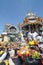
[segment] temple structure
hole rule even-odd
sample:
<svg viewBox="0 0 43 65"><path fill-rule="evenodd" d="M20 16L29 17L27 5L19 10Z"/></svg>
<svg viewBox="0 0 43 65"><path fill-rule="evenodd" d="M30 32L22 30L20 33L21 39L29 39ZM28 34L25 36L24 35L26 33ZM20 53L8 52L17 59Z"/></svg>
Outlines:
<svg viewBox="0 0 43 65"><path fill-rule="evenodd" d="M9 41L14 42L15 40L16 35L17 37L17 29L15 28L16 27L10 24L6 24L4 28L3 32L0 36L0 41L8 42Z"/></svg>
<svg viewBox="0 0 43 65"><path fill-rule="evenodd" d="M20 28L23 32L27 31L34 32L35 31L39 33L40 32L40 28L43 26L43 22L41 21L43 21L41 17L38 17L33 13L29 11L23 21L23 24L20 25L21 28Z"/></svg>

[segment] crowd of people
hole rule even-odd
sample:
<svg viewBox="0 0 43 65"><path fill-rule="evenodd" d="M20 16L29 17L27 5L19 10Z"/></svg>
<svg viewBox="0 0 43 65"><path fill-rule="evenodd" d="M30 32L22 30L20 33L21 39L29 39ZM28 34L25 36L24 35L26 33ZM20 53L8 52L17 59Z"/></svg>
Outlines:
<svg viewBox="0 0 43 65"><path fill-rule="evenodd" d="M32 40L32 39L39 42L43 42L43 38L41 34L39 34L36 32L33 33L29 32L28 33L28 40Z"/></svg>
<svg viewBox="0 0 43 65"><path fill-rule="evenodd" d="M24 32L24 36L25 40L30 41L34 40L35 41L39 43L40 44L42 45L39 45L43 47L43 33L39 34L41 33L38 34L38 33L34 31L35 32L28 32L25 34ZM25 36L26 35L28 36Z"/></svg>
<svg viewBox="0 0 43 65"><path fill-rule="evenodd" d="M6 62L7 63L7 65L9 64L9 65L15 65L15 61L14 60L18 58L17 51L21 49L21 46L23 48L24 47L26 48L26 46L29 48L29 46L28 43L31 44L31 45L34 44L35 41L35 44L37 44L40 49L42 51L43 54L43 36L39 34L37 32L31 33L31 32L28 32L27 37L24 38L24 35L20 32L19 40L20 39L20 44L17 41L16 43L13 43L11 42L11 43L4 43L3 44L0 42L0 65L2 62ZM37 43L38 43L38 44ZM18 61L18 60L17 60ZM20 60L19 60L20 61ZM16 63L17 64L17 63ZM19 64L19 63L18 63ZM21 64L22 64L22 63Z"/></svg>
<svg viewBox="0 0 43 65"><path fill-rule="evenodd" d="M17 51L20 47L20 46L14 43L9 44L5 43L1 44L0 42L0 64L5 61L7 62L7 64L11 65L15 65L15 63L13 61L15 59L19 56L17 56ZM5 65L6 65L6 64L5 63ZM12 59L13 59L13 60L12 60Z"/></svg>

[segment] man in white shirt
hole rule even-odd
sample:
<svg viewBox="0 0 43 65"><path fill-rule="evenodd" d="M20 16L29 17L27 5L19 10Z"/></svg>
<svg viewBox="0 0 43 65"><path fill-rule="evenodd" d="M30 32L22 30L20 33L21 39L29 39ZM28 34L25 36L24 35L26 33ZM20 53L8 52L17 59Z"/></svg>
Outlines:
<svg viewBox="0 0 43 65"><path fill-rule="evenodd" d="M31 34L33 35L32 36L35 41L38 39L35 38L39 35L37 34L39 33L35 32Z"/></svg>
<svg viewBox="0 0 43 65"><path fill-rule="evenodd" d="M32 40L32 33L30 32L28 32L28 37L27 35L28 39L28 40Z"/></svg>
<svg viewBox="0 0 43 65"><path fill-rule="evenodd" d="M7 54L6 51L0 58L1 63L5 58Z"/></svg>
<svg viewBox="0 0 43 65"><path fill-rule="evenodd" d="M39 34L37 32L33 32L35 33L32 33L33 37L35 37Z"/></svg>
<svg viewBox="0 0 43 65"><path fill-rule="evenodd" d="M1 57L0 58L0 62L1 62L6 58L7 54L7 49L5 49L5 50Z"/></svg>
<svg viewBox="0 0 43 65"><path fill-rule="evenodd" d="M41 36L37 36L36 38L38 42L43 42L43 37Z"/></svg>
<svg viewBox="0 0 43 65"><path fill-rule="evenodd" d="M43 30L41 35L42 37L43 39Z"/></svg>

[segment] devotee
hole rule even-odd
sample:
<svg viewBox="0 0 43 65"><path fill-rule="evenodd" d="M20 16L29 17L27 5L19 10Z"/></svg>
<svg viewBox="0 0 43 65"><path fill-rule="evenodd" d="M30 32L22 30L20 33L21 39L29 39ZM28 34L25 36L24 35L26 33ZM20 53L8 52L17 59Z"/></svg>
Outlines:
<svg viewBox="0 0 43 65"><path fill-rule="evenodd" d="M39 43L43 43L43 37L39 34L36 38Z"/></svg>
<svg viewBox="0 0 43 65"><path fill-rule="evenodd" d="M1 63L6 57L7 55L7 50L5 48L5 50L1 57L0 58Z"/></svg>
<svg viewBox="0 0 43 65"><path fill-rule="evenodd" d="M9 58L9 65L15 65L11 58Z"/></svg>
<svg viewBox="0 0 43 65"><path fill-rule="evenodd" d="M32 40L32 33L30 32L29 31L27 35L28 39L28 40Z"/></svg>
<svg viewBox="0 0 43 65"><path fill-rule="evenodd" d="M15 50L13 48L12 43L9 51L9 53L11 58L14 58L15 52Z"/></svg>
<svg viewBox="0 0 43 65"><path fill-rule="evenodd" d="M41 35L42 35L43 38L43 31Z"/></svg>
<svg viewBox="0 0 43 65"><path fill-rule="evenodd" d="M26 45L25 39L24 38L22 32L20 32L21 36L21 45Z"/></svg>
<svg viewBox="0 0 43 65"><path fill-rule="evenodd" d="M38 35L38 33L37 32L33 32L32 35L33 39L36 41L37 41L36 38Z"/></svg>

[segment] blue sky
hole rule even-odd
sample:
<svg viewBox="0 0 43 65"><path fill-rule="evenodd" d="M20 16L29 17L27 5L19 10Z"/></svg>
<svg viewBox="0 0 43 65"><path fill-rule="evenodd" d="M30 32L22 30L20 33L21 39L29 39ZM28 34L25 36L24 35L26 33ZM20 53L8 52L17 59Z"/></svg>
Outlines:
<svg viewBox="0 0 43 65"><path fill-rule="evenodd" d="M42 17L43 19L43 0L0 0L0 32L1 34L4 28L4 26L7 22L7 24L11 24L17 26L17 25L19 22L22 23L24 18L26 15L28 11L29 10L34 13L38 16Z"/></svg>

